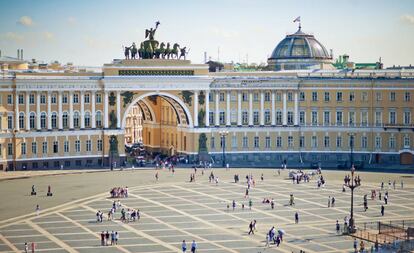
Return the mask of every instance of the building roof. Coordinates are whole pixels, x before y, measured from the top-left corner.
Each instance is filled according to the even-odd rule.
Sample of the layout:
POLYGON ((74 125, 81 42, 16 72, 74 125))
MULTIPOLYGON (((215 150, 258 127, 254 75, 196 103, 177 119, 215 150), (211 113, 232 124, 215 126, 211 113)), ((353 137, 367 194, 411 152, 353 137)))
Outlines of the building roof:
POLYGON ((27 61, 13 57, 5 56, 0 56, 0 63, 12 63, 16 64, 17 63, 27 63, 27 61))

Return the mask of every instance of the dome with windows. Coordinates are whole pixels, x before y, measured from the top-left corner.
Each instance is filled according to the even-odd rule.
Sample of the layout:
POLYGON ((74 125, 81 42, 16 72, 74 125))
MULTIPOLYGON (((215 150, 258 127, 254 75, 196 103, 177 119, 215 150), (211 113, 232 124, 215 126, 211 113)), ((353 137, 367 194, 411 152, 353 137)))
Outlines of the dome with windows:
POLYGON ((280 70, 289 70, 312 69, 324 69, 331 68, 332 64, 332 55, 330 55, 324 46, 312 35, 302 32, 300 25, 298 30, 295 34, 288 35, 279 43, 273 51, 270 58, 268 60, 269 67, 273 70, 279 71, 280 70))

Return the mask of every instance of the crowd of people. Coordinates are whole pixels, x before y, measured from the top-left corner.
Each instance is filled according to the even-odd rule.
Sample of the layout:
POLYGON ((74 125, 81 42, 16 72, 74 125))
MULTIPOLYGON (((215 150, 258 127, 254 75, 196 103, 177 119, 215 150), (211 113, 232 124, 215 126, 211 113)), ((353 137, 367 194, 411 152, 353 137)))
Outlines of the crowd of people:
POLYGON ((128 196, 128 188, 127 186, 125 187, 115 187, 110 190, 111 199, 112 198, 127 198, 128 196))

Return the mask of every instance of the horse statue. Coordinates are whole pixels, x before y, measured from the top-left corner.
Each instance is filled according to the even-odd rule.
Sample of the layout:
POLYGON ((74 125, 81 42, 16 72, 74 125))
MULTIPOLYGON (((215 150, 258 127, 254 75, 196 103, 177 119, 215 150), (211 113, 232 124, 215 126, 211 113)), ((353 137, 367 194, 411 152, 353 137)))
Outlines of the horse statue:
POLYGON ((168 41, 167 46, 168 47, 166 47, 162 58, 164 59, 168 58, 166 59, 169 59, 171 51, 170 44, 168 41))
POLYGON ((155 58, 159 58, 158 59, 162 57, 164 57, 165 48, 163 47, 165 47, 165 43, 163 41, 160 45, 160 47, 155 50, 155 58))
POLYGON ((143 41, 140 45, 140 48, 138 50, 138 55, 141 60, 142 58, 143 60, 145 51, 144 47, 144 44, 143 41))
POLYGON ((138 51, 135 43, 133 43, 131 47, 132 47, 131 50, 131 59, 136 59, 136 56, 138 51))
POLYGON ((174 59, 174 55, 176 60, 177 58, 178 60, 179 48, 179 44, 175 43, 173 46, 173 50, 172 48, 170 55, 171 53, 171 59, 174 59))

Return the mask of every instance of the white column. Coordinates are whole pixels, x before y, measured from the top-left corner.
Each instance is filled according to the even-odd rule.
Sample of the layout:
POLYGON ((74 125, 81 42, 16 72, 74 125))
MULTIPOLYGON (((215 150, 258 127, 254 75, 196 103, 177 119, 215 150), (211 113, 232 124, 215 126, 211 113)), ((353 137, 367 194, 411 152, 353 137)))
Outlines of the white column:
POLYGON ((238 91, 238 108, 237 115, 238 113, 237 125, 240 126, 242 125, 242 105, 241 107, 242 99, 242 95, 241 91, 238 91))
POLYGON ((29 96, 30 94, 27 90, 26 92, 25 102, 26 108, 26 130, 29 131, 30 131, 30 100, 29 96))
POLYGON ((20 93, 16 92, 15 103, 15 130, 19 131, 20 130, 19 121, 19 94, 20 93))
POLYGON ((116 94, 117 111, 117 128, 120 129, 121 127, 121 102, 120 91, 117 91, 116 94))
POLYGON ((274 126, 276 125, 276 117, 275 100, 275 93, 276 92, 272 91, 271 96, 271 125, 274 126))
POLYGON ((69 128, 72 129, 74 128, 73 119, 74 114, 73 109, 73 91, 70 91, 69 94, 69 128))
POLYGON ((297 126, 298 124, 298 118, 299 114, 298 109, 298 92, 295 92, 294 97, 294 125, 297 126))
POLYGON ((91 91, 91 98, 92 102, 91 107, 91 122, 92 120, 91 125, 94 130, 96 127, 96 116, 95 118, 96 111, 95 106, 96 108, 95 104, 96 96, 95 98, 96 94, 95 91, 91 91))
POLYGON ((217 90, 215 93, 215 125, 218 126, 219 126, 219 93, 217 90))
POLYGON ((85 127, 85 122, 84 118, 85 114, 84 105, 84 91, 81 91, 80 96, 81 94, 80 98, 81 106, 80 119, 80 123, 81 129, 84 129, 85 127))
POLYGON ((40 125, 41 120, 40 103, 40 98, 41 92, 38 91, 36 94, 36 126, 37 130, 40 130, 41 128, 41 123, 40 125))
POLYGON ((47 92, 47 115, 48 113, 47 117, 48 121, 47 122, 47 129, 50 130, 52 129, 51 120, 51 92, 49 92, 51 91, 47 92))
POLYGON ((263 126, 264 126, 264 93, 265 92, 261 91, 260 96, 260 125, 263 126))
POLYGON ((62 102, 63 104, 62 95, 62 91, 59 91, 58 94, 58 129, 62 130, 63 128, 63 117, 62 102))
POLYGON ((284 126, 287 125, 287 94, 285 90, 283 93, 283 107, 282 122, 284 126))
POLYGON ((198 127, 199 123, 198 122, 198 102, 199 104, 198 99, 198 91, 194 91, 194 127, 198 127))
POLYGON ((252 126, 253 124, 253 93, 251 92, 249 92, 249 126, 252 126))
POLYGON ((109 103, 108 98, 108 93, 106 90, 104 93, 104 111, 103 115, 104 119, 104 127, 106 130, 109 126, 108 117, 108 101, 109 103))
POLYGON ((209 91, 205 91, 205 97, 206 109, 205 122, 205 126, 209 127, 210 126, 209 117, 210 110, 209 105, 210 104, 209 97, 210 92, 209 91))
POLYGON ((230 91, 227 91, 226 102, 226 125, 229 126, 231 125, 231 119, 230 104, 230 100, 231 96, 230 91))

